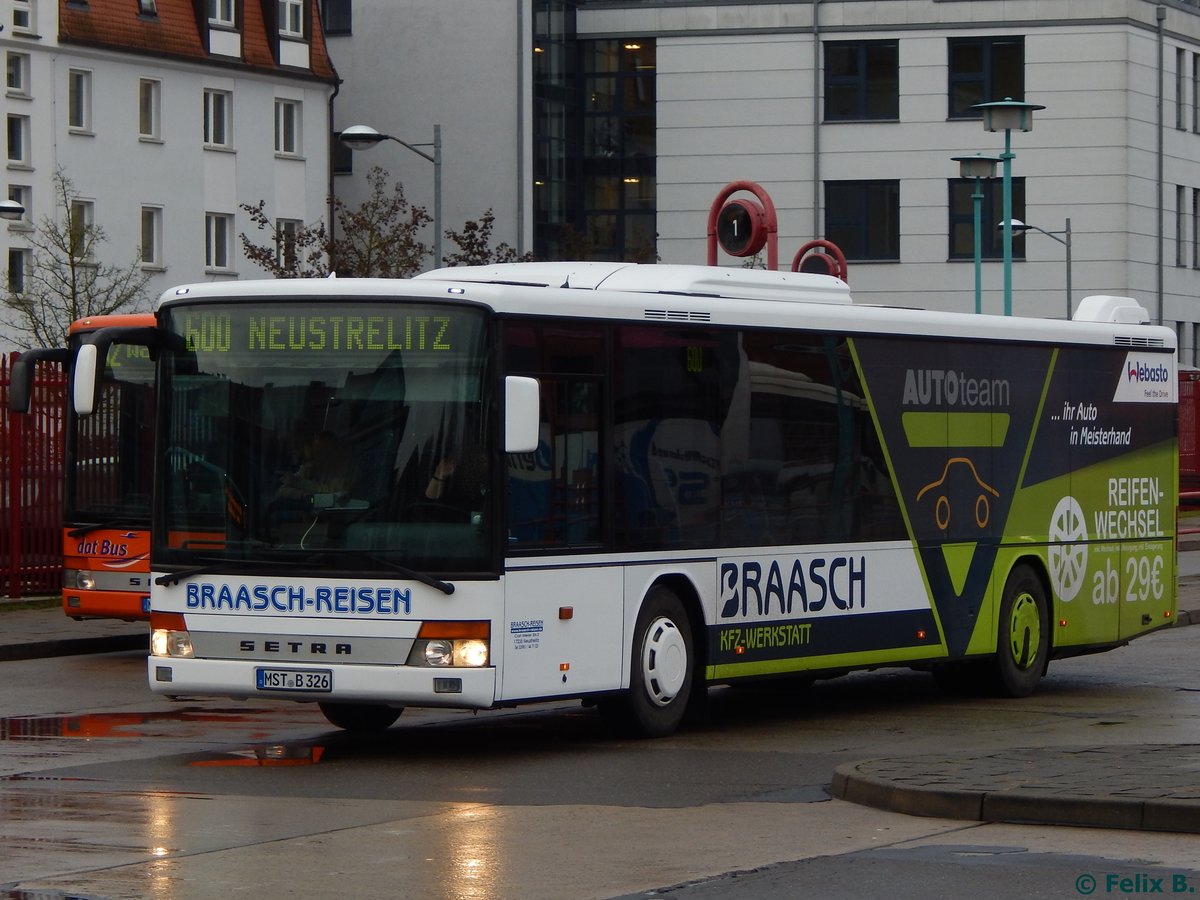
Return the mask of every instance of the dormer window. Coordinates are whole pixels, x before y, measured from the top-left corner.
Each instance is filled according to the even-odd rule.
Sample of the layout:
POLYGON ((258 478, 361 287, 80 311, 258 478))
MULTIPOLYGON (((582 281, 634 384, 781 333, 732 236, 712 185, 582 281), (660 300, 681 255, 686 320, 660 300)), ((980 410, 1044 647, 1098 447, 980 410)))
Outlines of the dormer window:
POLYGON ((303 38, 303 0, 278 0, 278 12, 279 32, 281 36, 303 38))
POLYGON ((210 24, 225 26, 231 28, 235 26, 234 12, 235 8, 235 0, 207 0, 208 16, 210 24))
POLYGON ((35 0, 14 0, 13 5, 12 18, 13 30, 20 33, 32 34, 36 32, 35 0))

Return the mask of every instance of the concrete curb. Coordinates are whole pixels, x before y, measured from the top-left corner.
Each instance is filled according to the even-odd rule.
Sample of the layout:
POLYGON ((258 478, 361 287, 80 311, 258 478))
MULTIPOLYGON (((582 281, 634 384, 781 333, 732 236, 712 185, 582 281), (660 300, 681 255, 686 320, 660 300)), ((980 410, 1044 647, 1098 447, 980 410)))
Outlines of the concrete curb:
POLYGON ((1169 799, 1139 800, 1117 797, 1085 798, 1017 791, 1006 792, 930 786, 921 789, 906 787, 856 770, 857 763, 836 767, 831 789, 832 797, 865 806, 910 815, 970 821, 1113 828, 1127 830, 1158 831, 1200 834, 1200 805, 1196 802, 1169 799))
POLYGON ((135 634, 80 638, 69 638, 4 645, 0 645, 0 661, 13 661, 74 655, 113 652, 142 649, 149 653, 149 634, 144 630, 135 634))
POLYGON ((972 758, 955 759, 938 756, 866 760, 836 767, 830 793, 836 798, 866 806, 911 815, 986 822, 1057 825, 1200 834, 1200 786, 1177 778, 1182 757, 1197 754, 1196 746, 1140 745, 1081 748, 1019 749, 972 758), (1096 767, 1110 771, 1107 791, 1096 788, 1096 767))

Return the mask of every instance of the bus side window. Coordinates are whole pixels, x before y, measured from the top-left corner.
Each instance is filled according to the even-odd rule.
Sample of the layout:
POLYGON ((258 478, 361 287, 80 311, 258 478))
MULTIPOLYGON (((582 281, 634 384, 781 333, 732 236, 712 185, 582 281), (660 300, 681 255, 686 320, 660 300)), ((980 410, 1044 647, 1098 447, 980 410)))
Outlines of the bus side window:
POLYGON ((562 546, 597 543, 599 539, 599 481, 598 430, 599 385, 596 379, 585 376, 541 377, 542 409, 539 446, 534 453, 512 455, 508 462, 509 546, 562 546))

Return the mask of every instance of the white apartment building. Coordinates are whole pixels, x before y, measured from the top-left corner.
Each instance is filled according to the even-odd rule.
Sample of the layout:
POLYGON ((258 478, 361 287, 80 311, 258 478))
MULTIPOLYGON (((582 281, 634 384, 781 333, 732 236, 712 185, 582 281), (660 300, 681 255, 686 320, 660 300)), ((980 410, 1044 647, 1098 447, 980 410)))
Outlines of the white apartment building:
MULTIPOLYGON (((151 277, 147 297, 184 282, 263 277, 265 272, 245 261, 239 235, 246 231, 260 244, 270 238, 253 230, 239 204, 264 201, 267 214, 278 223, 312 223, 326 217, 329 188, 329 107, 337 82, 312 2, 293 0, 0 0, 0 45, 8 71, 3 106, 7 126, 6 195, 26 208, 22 221, 0 223, 9 288, 18 287, 30 261, 29 236, 45 217, 61 217, 53 192, 55 172, 66 174, 79 196, 77 210, 105 231, 106 240, 95 253, 106 264, 124 266, 135 260, 151 277)), ((0 350, 13 349, 10 335, 0 335, 0 350)))
MULTIPOLYGON (((709 207, 727 184, 744 179, 759 184, 777 207, 780 267, 808 240, 831 237, 848 252, 850 285, 858 302, 974 310, 973 180, 963 180, 953 156, 1001 155, 1005 135, 986 132, 974 103, 1012 98, 1038 106, 1031 131, 1011 133, 1013 217, 1040 229, 1014 236, 1011 307, 1015 315, 1061 317, 1068 313, 1066 226, 1070 225, 1071 310, 1088 294, 1132 294, 1157 318, 1179 330, 1184 362, 1196 362, 1200 298, 1200 9, 1193 0, 740 0, 326 0, 340 9, 345 25, 329 46, 345 83, 335 105, 335 128, 365 122, 410 141, 429 140, 433 123, 442 125, 446 227, 457 227, 490 205, 498 211, 497 238, 547 258, 577 255, 645 259, 647 246, 665 263, 705 260, 709 207)), ((982 310, 1003 312, 1001 178, 983 183, 982 310)), ((394 145, 373 157, 402 178, 413 201, 430 206, 430 165, 394 145)), ((359 154, 353 174, 335 178, 336 191, 351 196, 369 161, 359 154)), ((721 253, 723 266, 746 263, 721 253)))

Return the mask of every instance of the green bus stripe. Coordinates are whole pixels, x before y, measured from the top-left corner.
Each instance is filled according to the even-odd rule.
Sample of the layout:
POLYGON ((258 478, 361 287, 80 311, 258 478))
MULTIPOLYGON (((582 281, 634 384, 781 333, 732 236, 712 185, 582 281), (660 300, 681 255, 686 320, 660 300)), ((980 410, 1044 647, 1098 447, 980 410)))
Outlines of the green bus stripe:
POLYGON ((1009 413, 963 412, 904 412, 902 416, 902 424, 910 447, 935 447, 955 448, 978 447, 1001 447, 1004 443, 1010 423, 1009 413))

